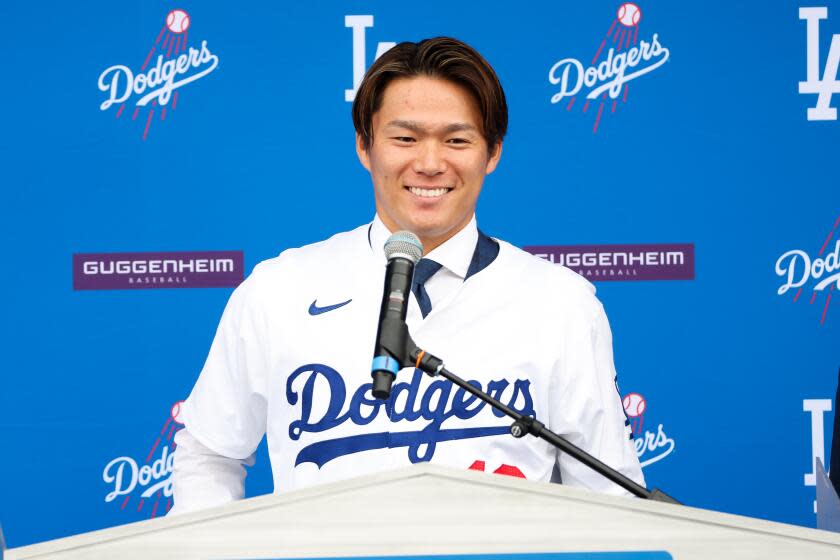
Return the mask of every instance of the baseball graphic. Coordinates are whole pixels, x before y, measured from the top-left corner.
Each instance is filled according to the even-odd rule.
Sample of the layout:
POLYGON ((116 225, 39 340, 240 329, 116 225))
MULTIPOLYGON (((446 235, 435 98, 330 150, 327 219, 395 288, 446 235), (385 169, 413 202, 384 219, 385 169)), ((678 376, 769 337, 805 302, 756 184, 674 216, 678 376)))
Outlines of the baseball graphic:
POLYGON ((639 417, 644 413, 646 406, 645 400, 639 393, 628 393, 623 400, 623 406, 628 417, 633 418, 639 417))
POLYGON ((180 9, 174 9, 167 14, 166 21, 166 25, 171 32, 179 34, 182 33, 188 29, 190 24, 190 19, 187 13, 180 9))
POLYGON ((181 406, 184 401, 178 401, 171 407, 171 411, 170 413, 172 420, 179 424, 184 424, 180 417, 181 411, 181 406))
POLYGON ((639 8, 636 4, 629 2, 625 2, 619 8, 617 14, 617 18, 621 24, 627 27, 632 27, 639 24, 641 17, 641 12, 639 8))

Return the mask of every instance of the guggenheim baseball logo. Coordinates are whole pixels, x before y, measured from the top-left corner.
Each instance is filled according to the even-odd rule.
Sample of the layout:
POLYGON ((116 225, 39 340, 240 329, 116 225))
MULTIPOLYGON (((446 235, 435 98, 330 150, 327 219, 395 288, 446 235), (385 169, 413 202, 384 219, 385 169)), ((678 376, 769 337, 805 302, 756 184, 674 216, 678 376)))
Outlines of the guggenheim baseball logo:
POLYGON ((82 253, 73 255, 73 285, 75 290, 100 290, 123 289, 236 287, 244 279, 244 256, 242 251, 201 251, 197 252, 113 253, 82 253))
POLYGON ((104 501, 108 503, 118 501, 121 510, 126 510, 133 496, 137 498, 137 505, 133 506, 138 513, 146 509, 151 518, 169 511, 172 506, 172 486, 171 475, 173 471, 175 443, 174 436, 183 426, 180 416, 182 400, 172 406, 168 417, 147 455, 141 461, 129 456, 117 457, 107 463, 102 472, 102 479, 111 489, 105 496, 104 501))
POLYGON ((144 124, 142 139, 146 140, 156 112, 162 122, 166 120, 168 108, 173 113, 178 105, 180 88, 208 75, 218 67, 219 58, 209 50, 205 39, 196 47, 188 46, 191 18, 184 10, 174 9, 168 13, 162 27, 138 71, 133 71, 129 66, 120 64, 110 66, 101 73, 98 80, 98 88, 108 96, 99 106, 103 112, 116 105, 116 119, 121 118, 128 104, 131 121, 136 121, 141 114, 140 122, 144 124))
POLYGON ((797 302, 805 289, 810 289, 809 305, 813 305, 820 294, 825 296, 821 311, 820 324, 824 325, 834 290, 840 287, 840 241, 838 229, 840 225, 839 215, 816 255, 811 254, 801 249, 795 249, 787 251, 778 258, 775 267, 775 273, 784 280, 776 292, 780 296, 787 294, 792 288, 796 290, 792 301, 797 302))
POLYGON ((639 26, 642 19, 642 11, 636 3, 626 2, 620 5, 613 21, 588 65, 575 58, 564 58, 556 62, 549 70, 548 79, 553 86, 558 86, 551 98, 552 105, 568 99, 565 103, 566 111, 571 111, 579 96, 584 99, 578 103, 584 113, 588 112, 593 101, 598 103, 593 130, 596 134, 606 104, 610 109, 610 113, 615 113, 620 98, 622 105, 628 100, 629 82, 656 70, 669 59, 669 49, 661 45, 657 32, 647 40, 639 39, 639 26))
POLYGON ((838 68, 840 64, 840 34, 832 35, 830 46, 824 65, 822 76, 820 76, 820 21, 828 18, 828 7, 801 7, 799 11, 799 18, 806 21, 806 46, 807 52, 806 81, 799 81, 799 94, 817 95, 816 106, 807 109, 807 121, 814 121, 826 120, 837 121, 837 108, 830 106, 833 94, 840 93, 840 80, 838 80, 838 68))
POLYGON ((694 244, 635 244, 633 245, 589 245, 567 246, 536 246, 524 247, 525 251, 553 263, 565 266, 591 281, 666 280, 693 280, 695 276, 694 244))

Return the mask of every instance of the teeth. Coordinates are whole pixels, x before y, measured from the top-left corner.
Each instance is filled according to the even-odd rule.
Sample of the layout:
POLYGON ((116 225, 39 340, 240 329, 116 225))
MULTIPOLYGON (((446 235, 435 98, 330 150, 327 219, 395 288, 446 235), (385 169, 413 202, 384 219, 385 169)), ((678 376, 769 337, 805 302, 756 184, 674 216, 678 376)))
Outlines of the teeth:
POLYGON ((449 188, 433 188, 435 189, 412 187, 407 188, 414 194, 421 197, 426 197, 430 198, 437 197, 441 196, 450 190, 449 188))

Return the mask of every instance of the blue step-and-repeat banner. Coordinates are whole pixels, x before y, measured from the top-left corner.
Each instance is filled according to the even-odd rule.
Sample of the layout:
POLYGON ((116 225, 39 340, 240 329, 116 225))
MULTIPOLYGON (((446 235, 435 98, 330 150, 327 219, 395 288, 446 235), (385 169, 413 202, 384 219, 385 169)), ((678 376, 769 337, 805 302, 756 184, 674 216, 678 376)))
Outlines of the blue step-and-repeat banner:
MULTIPOLYGON (((231 289, 261 260, 367 222, 373 217, 372 184, 355 153, 350 104, 365 68, 395 42, 450 34, 475 46, 495 66, 508 95, 511 123, 500 167, 486 182, 477 213, 482 230, 573 269, 593 281, 612 321, 620 385, 647 480, 690 505, 810 526, 815 524, 814 460, 829 455, 840 353, 840 189, 837 163, 840 146, 840 2, 665 2, 661 0, 529 3, 373 2, 21 2, 0 3, 2 208, 4 317, 0 411, 0 519, 10 547, 163 515, 171 506, 172 435, 179 429, 179 406, 196 380, 231 289)), ((249 496, 273 491, 264 448, 248 478, 249 496)))

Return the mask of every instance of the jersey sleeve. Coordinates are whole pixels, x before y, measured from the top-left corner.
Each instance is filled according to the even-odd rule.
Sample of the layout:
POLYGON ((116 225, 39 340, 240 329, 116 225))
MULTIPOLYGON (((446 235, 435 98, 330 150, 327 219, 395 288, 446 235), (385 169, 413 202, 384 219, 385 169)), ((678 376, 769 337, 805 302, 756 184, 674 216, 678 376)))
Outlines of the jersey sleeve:
MULTIPOLYGON (((553 374, 550 420, 551 429, 566 437, 569 441, 636 482, 644 486, 644 479, 618 389, 613 358, 611 330, 603 307, 594 295, 587 294, 591 302, 582 320, 569 326, 553 374)), ((558 465, 563 484, 588 488, 600 492, 618 495, 630 493, 566 454, 558 453, 558 465)))
POLYGON ((253 454, 245 459, 234 459, 219 454, 203 445, 190 434, 186 427, 176 433, 175 438, 176 448, 175 453, 174 470, 171 477, 174 496, 174 505, 167 515, 171 516, 221 505, 244 497, 244 481, 247 467, 253 466, 255 459, 253 454))
POLYGON ((182 415, 186 427, 192 436, 207 448, 228 458, 245 459, 254 452, 266 431, 267 399, 265 387, 268 373, 268 349, 265 317, 259 302, 257 267, 250 277, 236 289, 227 304, 202 371, 183 408, 182 415))

